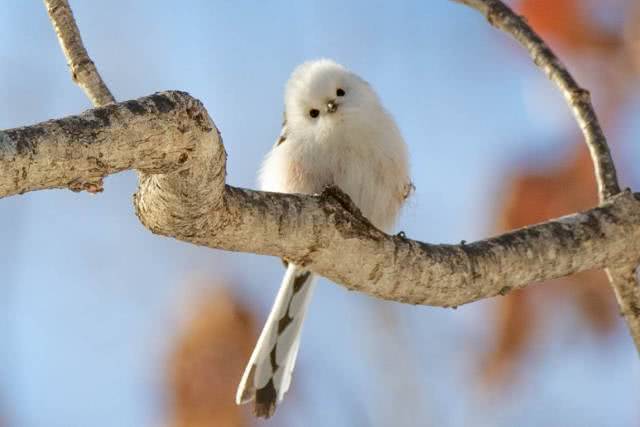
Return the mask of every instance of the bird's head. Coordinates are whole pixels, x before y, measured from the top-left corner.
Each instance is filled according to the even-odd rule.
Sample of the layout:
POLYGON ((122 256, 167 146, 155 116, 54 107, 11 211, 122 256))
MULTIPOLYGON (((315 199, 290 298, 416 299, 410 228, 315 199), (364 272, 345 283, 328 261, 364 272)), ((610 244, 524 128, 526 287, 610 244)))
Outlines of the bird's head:
POLYGON ((345 123, 370 120, 374 118, 376 110, 381 109, 380 103, 377 96, 368 83, 342 66, 328 59, 321 59, 303 63, 294 70, 287 84, 285 95, 285 108, 288 123, 295 127, 302 126, 306 128, 310 127, 319 129, 338 126, 345 123))

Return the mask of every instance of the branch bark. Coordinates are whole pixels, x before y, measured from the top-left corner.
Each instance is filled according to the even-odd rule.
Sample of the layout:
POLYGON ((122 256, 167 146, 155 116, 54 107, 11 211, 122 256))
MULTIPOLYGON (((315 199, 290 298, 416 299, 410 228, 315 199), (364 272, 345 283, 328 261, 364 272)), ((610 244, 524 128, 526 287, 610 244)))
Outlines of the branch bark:
MULTIPOLYGON (((490 24, 510 35, 528 51, 535 64, 553 81, 564 96, 584 136, 593 160, 599 195, 601 203, 615 195, 620 193, 620 189, 614 163, 605 137, 590 100, 590 93, 579 86, 567 69, 553 52, 525 21, 499 0, 454 0, 476 9, 485 16, 490 24)), ((635 272, 638 265, 637 260, 624 267, 617 266, 606 270, 613 288, 622 314, 629 328, 638 352, 640 353, 640 286, 635 272)))
POLYGON ((638 336, 640 333, 640 306, 638 303, 640 300, 640 286, 638 286, 636 268, 638 262, 624 263, 617 266, 611 266, 606 269, 607 274, 614 289, 621 313, 627 324, 636 343, 636 347, 640 349, 638 342, 638 336))
POLYGON ((589 269, 635 262, 640 252, 640 201, 627 191, 591 210, 473 243, 456 245, 432 245, 396 236, 387 235, 373 227, 346 195, 336 188, 329 188, 320 196, 277 194, 241 189, 225 185, 225 154, 221 139, 201 103, 182 92, 167 92, 89 111, 84 114, 0 133, 0 197, 39 189, 71 186, 74 182, 131 168, 145 172, 133 201, 140 220, 155 233, 214 248, 278 256, 300 264, 349 288, 383 298, 402 302, 450 307, 501 294, 530 283, 554 278, 589 269))
POLYGON ((533 61, 560 90, 572 111, 576 120, 582 131, 594 162, 595 173, 601 202, 616 194, 620 193, 616 170, 607 142, 592 105, 589 91, 580 87, 564 65, 546 44, 521 17, 516 14, 500 0, 455 0, 477 10, 484 15, 490 24, 510 35, 527 50, 533 61))
MULTIPOLYGON (((640 203, 636 195, 620 191, 613 161, 587 92, 579 86, 559 60, 527 24, 499 0, 457 0, 480 11, 495 26, 513 36, 530 54, 534 61, 561 90, 581 128, 594 160, 601 205, 588 211, 469 244, 453 245, 432 245, 385 234, 374 228, 340 190, 332 187, 319 196, 288 195, 258 192, 225 185, 225 151, 217 130, 201 104, 183 92, 168 92, 101 108, 76 116, 0 133, 0 197, 46 188, 89 189, 106 174, 134 168, 140 171, 140 186, 133 199, 138 217, 153 232, 200 245, 223 249, 272 255, 287 258, 350 288, 383 298, 417 304, 453 306, 504 293, 532 282, 546 280, 593 268, 611 267, 609 271, 623 312, 640 349, 640 297, 634 274, 640 252, 640 203)), ((75 79, 97 107, 114 101, 84 48, 67 0, 44 0, 75 79)))
POLYGON ((84 190, 87 182, 94 182, 107 175, 134 168, 143 173, 168 174, 184 166, 190 156, 206 138, 206 145, 213 147, 210 135, 217 136, 216 132, 210 132, 214 127, 202 105, 196 100, 181 92, 170 92, 107 106, 63 119, 49 121, 32 126, 0 131, 0 198, 30 191, 54 188, 68 188, 75 191, 84 190))
MULTIPOLYGON (((62 50, 67 60, 73 81, 79 85, 95 107, 99 107, 116 102, 102 78, 84 46, 78 27, 69 4, 67 0, 44 0, 47 11, 57 36, 62 50)), ((84 190, 93 193, 103 192, 103 179, 90 179, 82 182, 77 182, 73 190, 78 191, 84 190)))
POLYGON ((59 40, 60 45, 68 62, 73 80, 81 87, 94 106, 99 107, 116 101, 98 72, 95 65, 89 56, 83 44, 80 33, 67 0, 44 0, 49 16, 59 40))

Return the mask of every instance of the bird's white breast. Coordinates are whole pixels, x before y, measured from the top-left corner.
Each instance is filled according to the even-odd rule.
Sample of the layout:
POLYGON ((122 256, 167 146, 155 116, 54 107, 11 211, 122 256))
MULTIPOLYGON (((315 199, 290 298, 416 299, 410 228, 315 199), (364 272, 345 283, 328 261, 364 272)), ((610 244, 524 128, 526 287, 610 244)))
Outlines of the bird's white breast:
POLYGON ((406 147, 394 122, 382 111, 380 117, 373 117, 365 123, 350 121, 329 127, 324 131, 313 128, 313 132, 290 129, 286 140, 274 148, 266 157, 260 175, 261 188, 266 191, 293 193, 320 193, 327 185, 336 185, 349 195, 367 218, 376 226, 387 231, 391 228, 404 199, 409 183, 406 147))

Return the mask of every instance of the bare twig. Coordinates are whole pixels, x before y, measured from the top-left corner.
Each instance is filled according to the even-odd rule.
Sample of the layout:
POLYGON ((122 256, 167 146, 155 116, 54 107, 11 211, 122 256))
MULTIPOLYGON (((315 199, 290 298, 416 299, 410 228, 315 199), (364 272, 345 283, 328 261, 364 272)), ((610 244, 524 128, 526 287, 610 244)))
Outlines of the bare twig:
POLYGON ((277 256, 291 260, 353 290, 396 301, 449 307, 505 293, 511 289, 589 269, 635 262, 640 252, 640 201, 627 191, 586 212, 518 230, 485 240, 459 245, 433 245, 385 234, 375 228, 364 218, 346 195, 335 188, 328 188, 320 197, 259 192, 225 185, 225 154, 222 142, 202 105, 183 92, 167 92, 89 111, 81 115, 0 132, 0 196, 47 188, 71 187, 76 182, 130 168, 144 171, 134 202, 138 216, 143 224, 156 233, 212 248, 277 256))
MULTIPOLYGON (((499 0, 454 0, 476 9, 482 13, 492 25, 511 35, 528 51, 534 62, 559 88, 573 112, 588 145, 594 165, 600 199, 601 203, 620 192, 615 168, 607 142, 591 103, 589 92, 579 86, 567 69, 538 35, 528 25, 524 20, 499 0)), ((639 352, 640 352, 640 287, 634 272, 637 265, 637 259, 623 268, 618 261, 615 267, 606 269, 617 298, 618 303, 639 352)))
MULTIPOLYGON (((638 265, 637 259, 629 263, 619 263, 611 264, 605 270, 613 287, 620 311, 629 329, 631 337, 634 341, 636 349, 640 355, 640 286, 638 282, 638 278, 635 272, 638 265)), ((629 251, 633 250, 629 247, 629 251)))
POLYGON ((83 44, 80 33, 67 0, 44 0, 48 13, 57 35, 62 49, 67 59, 73 79, 84 91, 95 107, 103 106, 116 101, 99 74, 95 65, 89 56, 83 44))
POLYGON ((500 0, 455 0, 478 10, 486 17, 489 23, 510 35, 520 43, 529 53, 535 64, 542 69, 548 78, 554 82, 563 94, 573 113, 582 131, 593 159, 600 198, 600 202, 620 192, 615 166, 605 137, 591 103, 589 91, 580 87, 567 69, 546 44, 521 17, 516 14, 500 0))

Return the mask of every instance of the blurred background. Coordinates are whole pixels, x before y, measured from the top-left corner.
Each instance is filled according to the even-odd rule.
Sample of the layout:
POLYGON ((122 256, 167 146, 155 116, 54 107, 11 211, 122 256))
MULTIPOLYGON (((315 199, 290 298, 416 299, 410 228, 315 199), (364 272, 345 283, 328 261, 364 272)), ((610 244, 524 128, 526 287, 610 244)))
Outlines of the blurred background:
MULTIPOLYGON (((135 219, 130 198, 137 185, 134 172, 108 177, 102 195, 46 190, 0 201, 0 426, 341 426, 640 426, 640 363, 602 272, 591 272, 452 310, 382 302, 323 281, 317 290, 307 322, 292 390, 271 420, 259 423, 233 404, 235 387, 284 272, 279 259, 200 248, 151 234, 135 219)), ((518 46, 471 10, 449 1, 413 2, 352 1, 188 2, 71 0, 87 48, 118 101, 169 89, 185 90, 202 100, 222 133, 228 154, 228 183, 255 188, 255 172, 280 131, 283 85, 294 66, 310 58, 333 57, 370 81, 400 125, 410 149, 416 191, 397 226, 410 237, 429 242, 469 241, 585 208, 597 202, 592 167, 579 132, 561 96, 518 46)), ((522 0, 509 2, 544 36, 583 85, 592 91, 594 103, 613 148, 623 186, 639 187, 640 173, 633 163, 640 157, 639 139, 640 2, 632 0, 522 0)), ((42 3, 4 0, 0 12, 0 128, 16 127, 81 112, 91 105, 71 78, 42 3)))

